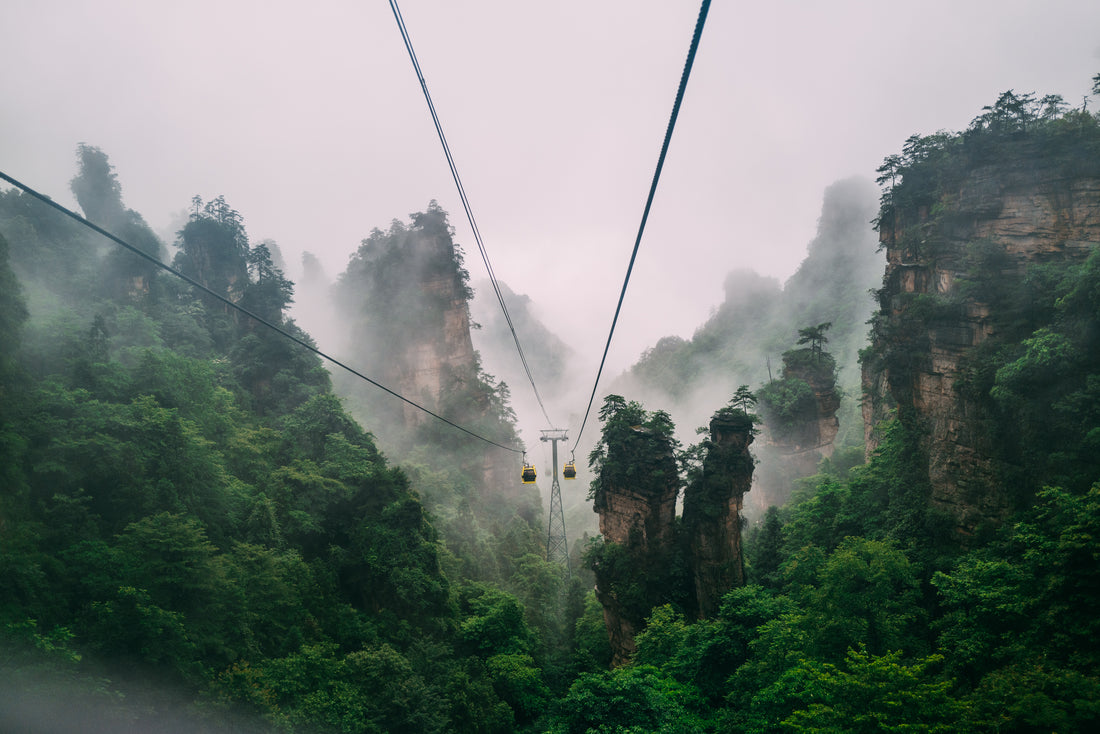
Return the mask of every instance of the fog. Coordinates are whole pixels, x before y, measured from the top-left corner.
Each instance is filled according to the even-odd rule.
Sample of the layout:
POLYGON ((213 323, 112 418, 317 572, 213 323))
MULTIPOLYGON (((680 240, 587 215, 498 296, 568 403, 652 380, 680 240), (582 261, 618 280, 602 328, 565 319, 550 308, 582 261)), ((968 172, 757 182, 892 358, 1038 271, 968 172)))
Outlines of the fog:
MULTIPOLYGON (((433 198, 449 213, 476 291, 475 318, 490 324, 495 302, 417 81, 387 3, 332 2, 305 10, 299 3, 158 3, 11 0, 3 5, 0 38, 8 61, 0 78, 0 169, 70 206, 77 143, 98 146, 109 155, 125 191, 125 202, 170 243, 192 196, 221 196, 244 216, 251 241, 274 241, 296 286, 296 317, 324 349, 338 344, 342 314, 327 315, 329 287, 371 230, 425 209, 433 198)), ((769 294, 793 277, 816 236, 826 187, 851 175, 873 180, 876 167, 912 134, 962 128, 1005 89, 1060 95, 1080 106, 1100 65, 1100 4, 1076 0, 885 3, 848 0, 834 3, 714 3, 708 19, 595 405, 642 354, 667 336, 686 340, 748 284, 769 294)), ((496 275, 532 317, 519 335, 540 371, 552 354, 563 358, 539 386, 556 427, 578 431, 624 277, 698 12, 696 3, 638 2, 527 4, 433 0, 406 4, 402 12, 496 275)), ((513 353, 475 334, 489 372, 509 381, 524 440, 534 449, 543 418, 513 353)), ((684 403, 676 424, 688 434, 721 404, 728 384, 760 381, 759 361, 684 403)), ((599 431, 592 415, 577 460, 599 431)))
MULTIPOLYGON (((370 230, 424 209, 433 197, 449 213, 467 253, 476 251, 416 78, 387 3, 332 2, 306 11, 294 3, 15 2, 4 3, 0 40, 8 59, 0 83, 0 168, 67 204, 76 143, 85 142, 107 152, 126 188, 126 205, 143 214, 157 232, 169 231, 193 195, 224 197, 245 216, 252 241, 277 240, 296 281, 303 251, 314 253, 328 274, 338 273, 370 230)), ((1004 89, 1059 94, 1078 105, 1100 65, 1100 4, 1076 1, 982 2, 713 4, 609 359, 611 372, 623 370, 662 335, 689 336, 720 301, 726 273, 741 267, 784 280, 794 272, 814 234, 822 190, 831 182, 850 175, 867 175, 911 133, 961 128, 1004 89)), ((697 16, 697 4, 657 2, 559 3, 537 7, 505 2, 436 2, 407 3, 402 12, 497 275, 544 310, 547 325, 583 356, 602 351, 697 16)), ((474 282, 485 277, 484 265, 468 260, 474 282)))

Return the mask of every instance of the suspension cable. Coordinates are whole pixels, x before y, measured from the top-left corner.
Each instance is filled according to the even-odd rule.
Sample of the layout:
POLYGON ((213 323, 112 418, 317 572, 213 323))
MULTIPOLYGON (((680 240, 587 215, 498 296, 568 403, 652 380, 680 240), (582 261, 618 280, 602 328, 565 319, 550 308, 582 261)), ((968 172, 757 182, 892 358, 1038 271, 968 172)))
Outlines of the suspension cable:
POLYGON ((535 383, 533 376, 490 262, 481 236, 438 116, 429 92, 402 16, 396 0, 390 0, 390 5, 429 109, 434 124, 468 220, 491 283, 516 346, 522 364, 541 410, 548 424, 553 426, 535 383))
POLYGON ((709 8, 710 0, 703 0, 672 111, 635 242, 602 357, 582 423, 577 435, 573 450, 580 444, 580 439, 589 416, 609 350, 639 247, 651 207, 677 118, 709 8))

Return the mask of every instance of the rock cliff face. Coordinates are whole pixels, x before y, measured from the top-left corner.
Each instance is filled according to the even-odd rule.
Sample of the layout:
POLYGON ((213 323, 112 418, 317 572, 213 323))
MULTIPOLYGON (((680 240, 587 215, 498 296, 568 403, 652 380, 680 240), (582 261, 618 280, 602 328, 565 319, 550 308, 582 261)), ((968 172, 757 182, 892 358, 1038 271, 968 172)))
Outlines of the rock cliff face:
POLYGON ((822 458, 832 455, 839 425, 840 394, 836 384, 836 362, 830 354, 821 350, 795 349, 783 354, 784 365, 780 378, 767 383, 757 394, 765 432, 761 455, 762 469, 758 477, 758 510, 763 511, 770 505, 781 505, 789 499, 791 489, 799 478, 814 475, 822 458))
POLYGON ((872 352, 863 367, 863 415, 869 452, 876 446, 875 425, 894 410, 924 430, 932 504, 955 518, 956 531, 964 536, 986 523, 1001 521, 1011 509, 1006 494, 998 490, 994 460, 980 405, 961 389, 966 360, 987 340, 1006 327, 983 285, 1024 275, 1033 264, 1055 260, 1084 259, 1100 239, 1100 180, 1075 176, 1063 166, 1044 166, 1042 160, 1021 154, 1018 164, 998 162, 971 168, 961 178, 961 182, 932 205, 891 211, 880 220, 880 239, 887 253, 887 264, 872 335, 872 352))
POLYGON ((599 528, 604 541, 618 545, 627 560, 617 563, 604 562, 596 566, 596 595, 604 609, 604 618, 612 650, 612 666, 627 663, 635 649, 634 636, 644 623, 645 615, 661 594, 660 579, 674 548, 674 518, 678 492, 677 469, 670 442, 642 427, 628 429, 633 433, 623 445, 609 447, 613 460, 631 461, 633 456, 642 456, 651 469, 641 481, 622 482, 610 477, 596 494, 594 510, 599 514, 599 528))
POLYGON ((837 388, 832 360, 825 370, 808 365, 784 364, 784 377, 802 380, 809 385, 813 393, 813 410, 802 425, 788 438, 775 438, 774 445, 783 453, 810 455, 815 465, 820 458, 832 455, 835 439, 839 430, 838 410, 840 406, 840 397, 837 388))
MULTIPOLYGON (((387 359, 388 376, 400 394, 419 397, 418 402, 433 410, 438 410, 445 391, 460 389, 463 378, 471 379, 475 376, 476 359, 471 337, 471 322, 467 301, 460 283, 451 275, 429 275, 411 286, 419 291, 421 302, 435 304, 438 309, 438 316, 432 328, 407 335, 387 359)), ((431 418, 425 413, 404 403, 403 412, 406 427, 417 427, 431 418)))
POLYGON ((748 449, 754 437, 752 421, 739 416, 719 413, 710 422, 711 447, 705 460, 700 480, 685 490, 683 522, 687 536, 697 615, 706 619, 717 613, 722 596, 730 589, 744 583, 743 558, 741 552, 741 512, 743 495, 751 489, 754 461, 748 449))
POLYGON ((594 509, 598 514, 603 544, 596 549, 593 566, 596 578, 596 594, 603 607, 615 666, 628 662, 635 650, 634 637, 655 605, 672 604, 693 616, 708 617, 717 612, 722 595, 744 581, 739 518, 743 495, 751 486, 754 461, 748 449, 753 437, 753 419, 742 410, 728 407, 717 412, 710 423, 711 436, 698 470, 693 470, 685 493, 683 523, 675 522, 676 501, 680 485, 678 466, 672 447, 672 426, 664 413, 647 414, 640 406, 612 395, 600 416, 606 421, 602 442, 594 452, 599 477, 593 484, 594 509))
MULTIPOLYGON (((387 387, 436 412, 444 408, 448 398, 476 382, 478 365, 470 334, 468 275, 462 265, 462 256, 455 245, 445 213, 434 204, 427 211, 413 215, 412 227, 395 221, 389 231, 376 230, 361 245, 337 283, 336 295, 344 310, 359 317, 347 351, 387 387)), ((400 420, 407 429, 415 429, 431 419, 424 412, 373 391, 371 410, 384 420, 400 420)))
MULTIPOLYGON (((484 376, 471 337, 468 277, 445 212, 433 202, 427 211, 412 215, 411 226, 395 221, 388 231, 375 230, 361 245, 337 283, 335 295, 344 312, 357 316, 346 351, 351 360, 383 385, 423 407, 461 425, 479 425, 482 431, 501 441, 511 442, 515 433, 502 392, 484 376)), ((483 507, 501 505, 494 500, 515 487, 518 467, 514 458, 495 448, 480 454, 456 433, 417 408, 382 391, 355 383, 346 388, 356 398, 354 408, 365 425, 382 427, 389 443, 383 447, 396 458, 419 446, 429 446, 437 462, 470 477, 483 507)))

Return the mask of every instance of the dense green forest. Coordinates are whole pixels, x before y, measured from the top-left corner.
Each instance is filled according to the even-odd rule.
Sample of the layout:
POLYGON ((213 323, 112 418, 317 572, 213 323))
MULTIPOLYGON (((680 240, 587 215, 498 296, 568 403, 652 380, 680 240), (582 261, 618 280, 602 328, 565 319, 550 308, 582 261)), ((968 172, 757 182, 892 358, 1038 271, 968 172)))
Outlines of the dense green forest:
MULTIPOLYGON (((0 192, 0 726, 13 731, 559 732, 1096 731, 1100 723, 1100 254, 1094 242, 1087 260, 1044 263, 1013 281, 976 261, 971 288, 986 289, 1000 328, 969 366, 967 389, 981 398, 1002 463, 1002 490, 1021 499, 1019 513, 966 544, 958 542, 932 507, 917 423, 900 416, 878 427, 878 448, 859 466, 827 460, 747 534, 744 585, 728 590, 716 615, 700 620, 674 592, 647 610, 633 660, 613 669, 601 611, 585 568, 566 576, 544 559, 542 514, 527 498, 483 497, 448 466, 473 460, 434 426, 406 438, 401 466, 379 450, 369 421, 353 421, 317 357, 17 191, 0 192)), ((969 167, 1061 155, 1079 176, 1094 176, 1100 156, 1100 120, 1048 98, 1003 97, 966 131, 913 138, 883 166, 882 216, 912 202, 934 204, 969 167)), ((241 214, 220 197, 196 200, 173 246, 175 268, 308 342, 286 313, 295 293, 265 244, 249 241, 241 214)), ((72 189, 87 217, 148 253, 169 257, 142 217, 124 206, 121 187, 103 151, 81 145, 72 189)), ((359 258, 387 257, 410 229, 447 230, 444 213, 433 207, 367 239, 359 258)), ((508 427, 507 392, 482 373, 471 376, 485 427, 508 427)), ((606 414, 599 465, 633 429, 606 414)), ((825 324, 833 314, 795 310, 782 338, 825 324)), ((671 438, 669 414, 631 402, 629 408, 671 438)), ((674 446, 682 476, 695 477, 699 448, 674 446)), ((918 333, 953 304, 931 302, 910 328, 918 333)), ((868 349, 865 365, 906 355, 868 349)), ((814 363, 826 362, 822 344, 812 343, 814 363)), ((466 285, 460 261, 447 272, 466 285)), ((594 544, 588 564, 607 556, 594 544)), ((856 328, 837 320, 833 334, 856 328)))
MULTIPOLYGON (((252 729, 298 731, 515 731, 532 727, 576 669, 564 610, 583 605, 556 568, 542 560, 541 518, 498 507, 492 518, 479 517, 454 487, 435 500, 442 517, 430 518, 408 474, 381 454, 372 435, 350 417, 317 356, 150 265, 21 192, 0 193, 0 265, 3 343, 0 442, 3 491, 0 501, 0 627, 3 643, 0 716, 22 716, 51 730, 252 729)), ((220 197, 206 203, 197 197, 174 245, 176 269, 308 342, 286 314, 294 292, 264 243, 250 243, 241 214, 220 197)), ((138 214, 123 207, 121 189, 104 152, 82 145, 72 188, 87 218, 162 259, 166 251, 138 214)), ((411 468, 420 487, 447 484, 448 478, 425 460, 411 468)), ((0 728, 18 730, 18 718, 0 728)))

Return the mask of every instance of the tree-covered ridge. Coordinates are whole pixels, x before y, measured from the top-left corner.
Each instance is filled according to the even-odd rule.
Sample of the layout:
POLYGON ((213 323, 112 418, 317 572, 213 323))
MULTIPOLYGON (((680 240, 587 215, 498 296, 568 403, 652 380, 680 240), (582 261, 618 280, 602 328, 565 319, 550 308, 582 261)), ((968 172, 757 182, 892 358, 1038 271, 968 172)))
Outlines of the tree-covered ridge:
POLYGON ((1025 503, 1045 484, 1085 491, 1097 477, 1097 447, 1091 435, 1100 416, 1092 383, 1098 371, 1095 298, 1089 294, 1098 256, 1095 242, 1080 242, 1070 231, 1071 221, 1056 226, 1044 248, 1032 255, 1022 255, 1011 244, 975 236, 956 246, 977 219, 996 215, 1003 203, 994 190, 1029 188, 1054 203, 1087 197, 1088 182, 1100 180, 1100 121, 1085 109, 1068 109, 1059 97, 1006 92, 962 132, 910 137, 901 154, 888 157, 880 170, 883 195, 877 224, 902 259, 955 273, 956 285, 945 292, 891 294, 888 286, 879 291, 880 311, 872 321, 876 339, 861 357, 871 373, 890 373, 890 391, 908 422, 915 373, 928 367, 930 334, 944 333, 980 311, 985 338, 962 359, 956 389, 979 420, 995 476, 1012 504, 1025 503))
POLYGON ((1100 174, 1100 122, 1084 109, 1070 109, 1059 95, 1047 95, 1039 99, 1032 93, 1018 94, 1010 90, 1001 94, 994 104, 983 108, 983 113, 973 120, 967 130, 957 133, 942 130, 930 135, 914 135, 906 140, 901 153, 888 156, 878 170, 878 182, 883 188, 878 222, 918 238, 919 234, 910 228, 919 224, 920 211, 930 212, 945 194, 954 193, 966 172, 977 167, 1030 157, 1042 161, 1044 167, 1059 168, 1069 177, 1095 177, 1100 174))
MULTIPOLYGON (((152 730, 178 718, 188 730, 309 731, 517 731, 539 718, 551 694, 546 682, 569 674, 568 643, 556 605, 563 580, 541 560, 537 536, 526 523, 501 527, 498 538, 461 531, 475 522, 460 510, 446 525, 450 538, 444 543, 403 471, 390 463, 330 389, 328 375, 315 356, 222 303, 195 295, 172 277, 150 270, 136 283, 124 258, 21 193, 0 193, 0 325, 6 338, 0 372, 0 627, 2 699, 25 702, 14 709, 0 704, 0 729, 36 723, 46 729, 152 730), (476 569, 494 584, 479 586, 465 569, 476 569)), ((294 287, 276 266, 269 245, 248 240, 242 216, 219 197, 195 205, 177 240, 176 266, 258 315, 308 341, 285 315, 294 287)), ((83 147, 74 187, 91 212, 123 212, 121 188, 101 153, 83 147)))

